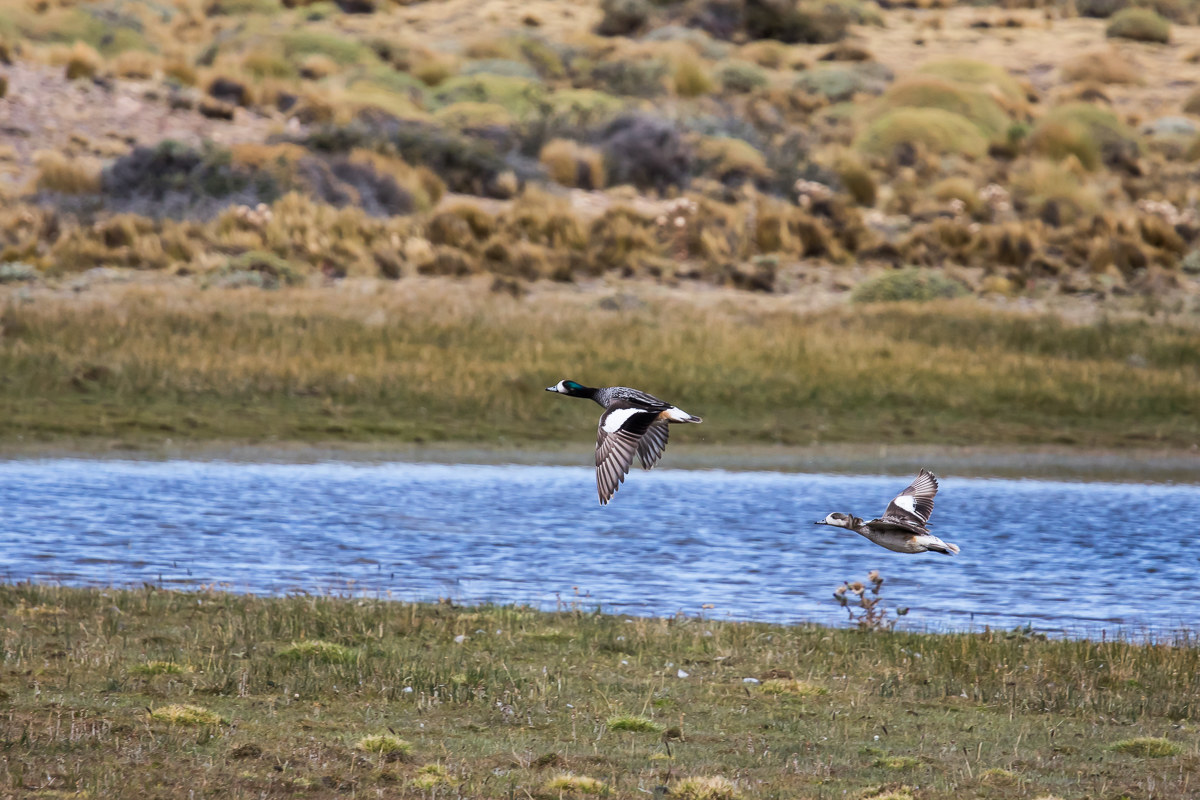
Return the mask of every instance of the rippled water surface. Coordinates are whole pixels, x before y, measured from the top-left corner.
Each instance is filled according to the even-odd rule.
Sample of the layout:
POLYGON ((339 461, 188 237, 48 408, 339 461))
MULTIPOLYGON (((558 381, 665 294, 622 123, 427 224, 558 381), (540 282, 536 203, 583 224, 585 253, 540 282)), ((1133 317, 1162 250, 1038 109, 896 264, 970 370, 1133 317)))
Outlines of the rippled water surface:
POLYGON ((402 599, 517 602, 549 607, 576 600, 609 611, 664 615, 678 612, 744 619, 838 623, 845 619, 830 593, 844 579, 862 579, 870 568, 883 572, 887 602, 912 608, 906 624, 930 628, 1032 625, 1037 629, 1075 633, 1200 627, 1200 487, 944 478, 932 522, 936 533, 963 548, 960 556, 894 554, 848 532, 810 524, 834 510, 875 517, 907 482, 903 477, 856 477, 749 472, 637 471, 608 508, 596 505, 593 472, 586 468, 401 464, 268 464, 55 460, 0 462, 0 578, 84 585, 208 585, 252 593, 383 591, 402 599))

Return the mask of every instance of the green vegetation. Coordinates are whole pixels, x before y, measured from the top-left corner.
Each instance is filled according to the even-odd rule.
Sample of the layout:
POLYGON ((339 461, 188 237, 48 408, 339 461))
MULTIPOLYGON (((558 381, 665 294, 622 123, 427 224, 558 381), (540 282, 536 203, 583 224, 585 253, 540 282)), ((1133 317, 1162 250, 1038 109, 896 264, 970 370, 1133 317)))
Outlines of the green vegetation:
POLYGON ((920 146, 936 154, 957 154, 969 157, 982 157, 987 151, 987 140, 980 128, 962 115, 938 108, 921 108, 902 107, 884 114, 869 124, 855 140, 854 146, 863 153, 886 157, 892 155, 898 146, 920 146))
POLYGON ((5 284, 0 325, 0 440, 188 441, 470 441, 502 446, 541 442, 577 442, 588 418, 578 405, 549 397, 540 390, 564 376, 602 385, 652 375, 648 390, 684 401, 709 421, 695 432, 699 442, 899 442, 921 431, 922 441, 981 444, 1067 442, 1094 446, 1153 445, 1189 447, 1200 441, 1200 338, 1192 324, 1129 320, 1074 325, 1055 316, 992 311, 971 300, 850 306, 799 314, 785 302, 762 304, 750 315, 737 295, 710 304, 678 291, 647 300, 547 289, 523 299, 488 291, 488 284, 401 280, 396 283, 349 284, 343 289, 279 289, 266 298, 261 290, 103 284, 77 293, 26 292, 25 284, 5 284), (617 356, 604 345, 615 338, 627 344, 617 356), (892 376, 881 402, 879 374, 892 376))
POLYGON ((578 609, 546 614, 521 607, 414 605, 367 597, 260 598, 212 592, 84 590, 5 584, 0 589, 5 703, 0 732, 7 744, 2 784, 10 794, 43 794, 48 778, 58 794, 113 798, 196 796, 336 797, 348 793, 410 797, 453 791, 465 796, 640 796, 640 790, 665 784, 671 797, 711 800, 776 796, 1011 800, 1050 796, 1143 796, 1147 785, 1164 796, 1186 797, 1199 757, 1192 728, 1200 698, 1200 650, 1194 642, 1050 641, 1027 632, 937 635, 723 622, 693 618, 649 619, 600 615, 578 609), (325 640, 363 651, 356 664, 281 658, 280 649, 296 640, 325 640), (624 709, 643 709, 674 726, 661 736, 613 732, 605 722, 624 709), (758 692, 752 681, 788 672, 825 691, 803 694, 758 692), (196 665, 185 674, 146 675, 135 669, 148 658, 196 665))
POLYGON ((859 284, 853 291, 852 298, 861 303, 911 301, 922 302, 943 298, 961 297, 967 293, 967 289, 962 283, 944 275, 940 272, 913 268, 907 268, 882 273, 859 284))
POLYGON ((612 731, 622 731, 656 733, 661 733, 665 730, 665 726, 659 724, 646 717, 624 714, 611 717, 606 721, 607 728, 612 731))
POLYGON ((1105 32, 1108 37, 1167 44, 1170 40, 1170 23, 1152 9, 1144 8, 1126 8, 1113 15, 1105 32))

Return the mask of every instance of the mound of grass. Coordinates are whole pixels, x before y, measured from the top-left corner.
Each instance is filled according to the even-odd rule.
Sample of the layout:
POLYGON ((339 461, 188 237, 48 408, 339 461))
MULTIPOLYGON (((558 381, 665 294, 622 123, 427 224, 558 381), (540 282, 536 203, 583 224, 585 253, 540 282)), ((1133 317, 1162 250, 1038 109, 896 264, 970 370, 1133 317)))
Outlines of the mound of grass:
POLYGON ((1140 85, 1143 81, 1140 67, 1118 49, 1110 48, 1089 51, 1075 56, 1064 62, 1061 68, 1061 75, 1064 80, 1075 82, 1090 82, 1104 84, 1140 85))
POLYGON ((648 718, 636 715, 622 714, 610 717, 605 722, 609 730, 652 733, 661 733, 665 730, 665 726, 659 724, 648 718))
POLYGON ((596 33, 605 36, 629 36, 635 34, 645 26, 650 17, 651 7, 647 0, 601 0, 602 17, 596 28, 596 33))
POLYGON ((388 734, 372 734, 359 739, 355 744, 355 749, 360 751, 382 756, 406 756, 412 753, 413 745, 409 742, 390 733, 388 734))
POLYGON ((1111 746, 1111 750, 1142 758, 1162 758, 1177 755, 1183 752, 1183 748, 1176 744, 1164 738, 1146 737, 1137 737, 1118 741, 1111 746))
POLYGON ((540 82, 523 78, 498 75, 477 74, 456 76, 443 81, 431 95, 432 102, 439 107, 461 102, 492 103, 503 107, 516 117, 521 118, 530 116, 539 109, 545 94, 545 88, 540 82))
POLYGON ((824 687, 800 680, 785 678, 768 678, 761 683, 760 690, 766 694, 791 695, 802 697, 814 697, 828 694, 828 690, 824 687))
POLYGON ((302 640, 279 650, 277 655, 282 658, 292 660, 307 660, 325 663, 353 663, 357 658, 358 652, 352 648, 322 640, 302 640))
POLYGON ((188 671, 185 667, 174 662, 162 661, 149 661, 144 663, 135 665, 129 668, 129 673, 148 676, 165 675, 176 675, 183 674, 188 671))
POLYGON ((961 283, 946 276, 941 271, 913 268, 906 268, 882 273, 857 285, 852 292, 852 301, 860 303, 895 302, 924 302, 933 300, 959 297, 967 294, 969 289, 961 283))
POLYGON ((906 756, 887 756, 876 759, 873 763, 874 766, 890 770, 903 771, 914 769, 920 765, 920 761, 914 757, 906 756))
POLYGON ((455 782, 442 765, 434 763, 424 765, 418 769, 413 779, 413 786, 423 791, 429 791, 441 787, 453 787, 455 782))
POLYGON ((173 704, 152 709, 149 715, 152 720, 186 726, 215 726, 223 723, 222 718, 217 714, 200 706, 185 704, 173 704))
POLYGON ((859 93, 878 94, 884 91, 890 79, 890 74, 883 68, 870 64, 844 66, 840 65, 825 65, 800 73, 794 84, 795 88, 825 98, 831 102, 837 103, 849 100, 859 93))
POLYGON ((733 782, 722 776, 717 775, 686 778, 670 786, 670 796, 679 800, 740 800, 742 794, 733 782))
POLYGON ((672 79, 675 93, 681 97, 694 98, 711 93, 715 87, 708 68, 698 58, 689 55, 676 60, 673 68, 672 79))
POLYGON ((285 56, 298 66, 307 57, 317 55, 326 57, 343 66, 367 62, 373 54, 370 49, 360 41, 316 30, 299 29, 285 32, 279 41, 285 56))
POLYGON ((40 191, 77 195, 82 194, 93 194, 101 190, 101 175, 97 165, 67 157, 55 151, 45 151, 37 155, 36 160, 37 167, 36 188, 40 191))
POLYGON ((760 0, 751 0, 744 4, 742 20, 746 34, 752 39, 772 39, 788 44, 824 44, 838 42, 846 35, 848 27, 854 20, 846 7, 835 3, 803 2, 764 2, 760 0))
POLYGON ((1170 22, 1151 9, 1145 8, 1126 8, 1115 14, 1106 29, 1106 36, 1110 38, 1121 38, 1135 41, 1167 44, 1170 40, 1170 22))
POLYGON ((604 161, 600 151, 571 140, 555 139, 544 144, 539 154, 539 160, 553 181, 563 186, 576 187, 590 190, 604 188, 604 161))
POLYGON ((437 121, 458 129, 501 128, 507 128, 514 124, 514 117, 504 105, 492 102, 459 101, 445 106, 435 112, 434 117, 437 121))
POLYGON ((880 98, 876 105, 876 116, 897 108, 932 108, 954 113, 970 121, 991 141, 1001 138, 1013 121, 990 94, 982 90, 929 75, 918 75, 893 84, 880 98))
POLYGON ((1058 160, 1073 155, 1086 169, 1094 170, 1105 164, 1119 163, 1137 154, 1139 147, 1136 133, 1119 120, 1114 113, 1102 107, 1084 102, 1075 102, 1056 107, 1041 117, 1034 126, 1027 140, 1027 146, 1031 153, 1058 160))
POLYGON ((715 76, 723 91, 733 93, 748 93, 767 86, 769 81, 767 74, 764 70, 752 62, 733 58, 718 65, 715 72, 715 76))
POLYGON ((1076 10, 1080 16, 1094 18, 1108 18, 1119 11, 1129 6, 1130 0, 1076 0, 1076 10))
POLYGON ((1009 112, 1024 110, 1027 106, 1026 93, 1019 82, 1002 67, 986 62, 965 58, 945 58, 924 63, 916 70, 919 74, 935 76, 962 85, 970 85, 982 90, 1000 99, 1009 112))
POLYGON ((550 797, 557 797, 583 795, 602 795, 608 793, 608 788, 606 784, 594 778, 567 773, 560 773, 547 780, 541 787, 541 794, 550 797))
POLYGON ((764 154, 746 141, 731 137, 703 137, 697 145, 695 152, 698 167, 706 174, 715 177, 723 182, 733 184, 740 183, 746 180, 765 181, 772 177, 772 172, 768 167, 764 154))
POLYGON ((891 157, 900 146, 920 146, 939 154, 956 154, 978 158, 986 154, 988 141, 977 125, 959 114, 936 108, 900 108, 883 114, 873 121, 855 138, 853 146, 864 154, 891 157))

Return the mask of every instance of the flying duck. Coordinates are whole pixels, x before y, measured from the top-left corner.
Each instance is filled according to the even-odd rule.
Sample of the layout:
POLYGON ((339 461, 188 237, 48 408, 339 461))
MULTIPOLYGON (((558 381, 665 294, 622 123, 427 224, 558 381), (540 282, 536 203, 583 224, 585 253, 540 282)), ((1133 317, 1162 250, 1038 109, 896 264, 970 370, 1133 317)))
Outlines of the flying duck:
POLYGON ((943 540, 929 532, 926 526, 933 509, 934 497, 938 489, 938 480, 932 472, 922 469, 912 483, 890 502, 882 517, 865 522, 854 515, 834 512, 813 524, 834 526, 852 530, 881 546, 892 551, 912 554, 929 551, 952 555, 958 553, 961 548, 943 540))
POLYGON ((651 469, 658 461, 668 443, 668 423, 701 423, 701 419, 647 393, 628 387, 591 388, 570 380, 564 380, 545 390, 575 397, 590 398, 605 409, 599 421, 595 458, 597 485, 600 505, 607 504, 625 478, 636 452, 644 468, 651 469))

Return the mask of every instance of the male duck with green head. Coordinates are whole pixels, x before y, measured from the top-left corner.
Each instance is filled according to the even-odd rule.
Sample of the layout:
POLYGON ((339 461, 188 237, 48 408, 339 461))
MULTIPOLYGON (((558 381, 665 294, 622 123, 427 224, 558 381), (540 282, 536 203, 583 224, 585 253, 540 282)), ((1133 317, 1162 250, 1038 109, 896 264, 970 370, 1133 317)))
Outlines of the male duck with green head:
POLYGON ((668 424, 673 423, 699 423, 703 420, 645 392, 627 387, 591 388, 570 380, 564 380, 545 390, 575 397, 590 398, 605 409, 599 421, 595 459, 598 495, 601 505, 607 504, 622 483, 631 466, 635 451, 646 469, 651 469, 660 459, 668 441, 668 424))

